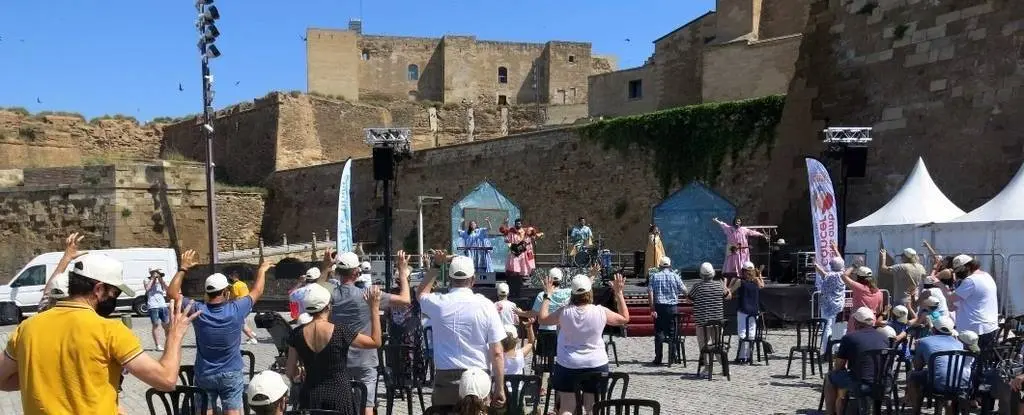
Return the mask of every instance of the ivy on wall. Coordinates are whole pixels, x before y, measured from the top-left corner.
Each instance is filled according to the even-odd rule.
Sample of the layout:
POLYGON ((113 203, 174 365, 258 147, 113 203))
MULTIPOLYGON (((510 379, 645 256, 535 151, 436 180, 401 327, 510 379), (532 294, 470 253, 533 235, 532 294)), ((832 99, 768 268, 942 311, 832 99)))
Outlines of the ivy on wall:
POLYGON ((728 155, 734 161, 739 159, 745 149, 751 154, 762 146, 768 154, 773 147, 776 127, 781 119, 785 99, 784 95, 773 95, 747 100, 704 104, 682 107, 640 115, 603 120, 579 127, 578 131, 584 139, 596 141, 602 144, 605 150, 616 149, 627 155, 631 150, 651 154, 653 161, 653 168, 665 194, 675 183, 686 184, 694 180, 713 182, 720 175, 723 163, 728 155))

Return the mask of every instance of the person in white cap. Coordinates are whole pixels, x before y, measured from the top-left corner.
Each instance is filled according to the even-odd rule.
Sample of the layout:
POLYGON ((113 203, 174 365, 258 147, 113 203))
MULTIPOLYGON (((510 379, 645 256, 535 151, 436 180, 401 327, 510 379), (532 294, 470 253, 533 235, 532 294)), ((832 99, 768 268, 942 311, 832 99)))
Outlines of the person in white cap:
MULTIPOLYGON (((370 335, 363 334, 345 325, 332 323, 329 319, 331 315, 331 291, 318 284, 313 284, 303 299, 303 311, 310 314, 312 321, 300 328, 292 331, 288 341, 289 348, 286 369, 289 378, 298 379, 300 361, 305 372, 298 398, 298 409, 312 409, 349 412, 353 406, 353 399, 350 375, 346 361, 350 350, 366 350, 375 351, 382 343, 380 318, 371 319, 370 335)), ((381 295, 380 288, 372 287, 367 290, 367 310, 378 311, 381 295)))
POLYGON ((316 267, 311 267, 299 278, 296 286, 289 291, 289 303, 290 313, 293 320, 298 318, 301 313, 301 306, 303 298, 308 291, 311 284, 316 284, 322 275, 320 269, 316 267))
POLYGON ((885 249, 880 249, 879 272, 883 278, 880 282, 881 286, 890 290, 890 305, 898 305, 911 306, 913 298, 917 296, 918 290, 923 277, 928 274, 927 270, 921 265, 916 251, 911 248, 905 248, 901 254, 901 264, 888 265, 888 257, 885 249))
MULTIPOLYGON (((851 267, 845 271, 842 277, 846 285, 851 292, 851 307, 854 309, 865 307, 873 311, 876 315, 881 314, 884 308, 884 292, 878 288, 871 269, 865 266, 861 266, 855 268, 851 267)), ((847 332, 855 330, 858 326, 851 315, 847 327, 847 332)))
POLYGON ((179 264, 180 269, 173 277, 168 289, 168 297, 202 311, 194 324, 197 350, 195 364, 195 386, 205 391, 211 408, 219 401, 224 415, 237 415, 242 414, 245 384, 247 380, 241 354, 241 336, 247 317, 264 292, 267 271, 272 265, 265 258, 259 266, 252 288, 244 297, 232 298, 232 288, 226 276, 216 272, 205 279, 205 302, 199 302, 183 296, 181 289, 188 270, 196 264, 193 250, 191 256, 183 256, 179 264))
POLYGON ((527 357, 531 354, 535 340, 534 334, 531 325, 528 324, 523 327, 527 337, 527 343, 521 347, 519 345, 518 327, 511 325, 505 325, 506 338, 502 341, 502 345, 504 352, 504 357, 505 366, 504 373, 507 375, 521 375, 525 374, 526 361, 527 357))
POLYGON ((558 325, 557 353, 551 376, 551 386, 559 395, 556 413, 561 415, 575 413, 577 388, 582 381, 581 389, 584 394, 584 409, 586 413, 593 413, 587 402, 593 403, 593 394, 597 393, 597 384, 592 382, 583 382, 585 377, 594 373, 607 373, 609 361, 603 338, 603 333, 606 326, 623 326, 629 322, 629 311, 623 295, 625 284, 623 275, 617 274, 611 283, 611 287, 616 304, 621 313, 617 313, 602 306, 594 304, 593 281, 588 275, 575 275, 570 282, 572 293, 569 305, 560 308, 551 313, 547 307, 550 296, 554 291, 554 286, 551 278, 546 279, 544 287, 545 296, 538 320, 539 324, 558 325))
MULTIPOLYGON (((658 260, 658 271, 650 275, 647 292, 649 305, 651 314, 654 319, 654 360, 649 364, 653 366, 662 365, 663 345, 666 341, 671 345, 677 330, 676 317, 678 313, 679 298, 687 295, 687 289, 679 275, 671 269, 671 259, 665 255, 658 260)), ((669 347, 668 365, 674 364, 678 357, 675 348, 669 347)))
POLYGON ((372 270, 372 264, 368 261, 364 261, 360 263, 360 276, 356 279, 355 284, 358 288, 365 288, 369 287, 373 285, 372 270))
POLYGON ((822 329, 820 351, 823 356, 827 354, 827 344, 832 338, 832 329, 838 315, 843 309, 845 305, 845 295, 846 285, 843 279, 843 272, 845 268, 845 261, 839 253, 834 253, 833 257, 828 262, 828 269, 824 268, 815 261, 814 265, 816 269, 815 287, 818 294, 818 305, 820 318, 826 320, 822 329))
MULTIPOLYGON (((182 340, 191 322, 198 315, 178 302, 171 304, 170 322, 165 342, 166 349, 158 361, 145 353, 139 340, 132 331, 118 320, 107 318, 115 309, 117 298, 124 294, 132 298, 136 295, 123 281, 123 263, 101 253, 79 254, 73 251, 68 270, 68 297, 49 309, 20 323, 7 341, 6 348, 0 359, 0 391, 20 391, 22 411, 26 414, 114 414, 119 412, 118 403, 119 377, 125 370, 153 388, 165 391, 174 390, 180 368, 182 340)), ((69 243, 67 252, 78 250, 69 243)))
MULTIPOLYGON (((723 279, 715 280, 716 272, 711 263, 706 262, 701 264, 699 271, 701 281, 694 283, 689 292, 689 296, 693 304, 693 323, 698 326, 713 322, 721 322, 724 318, 724 305, 723 301, 731 298, 731 293, 726 287, 723 279)), ((717 336, 717 329, 697 329, 696 333, 697 341, 699 347, 705 346, 709 339, 717 336)), ((707 370, 711 369, 706 361, 703 367, 707 370)))
MULTIPOLYGON (((935 353, 964 350, 964 346, 960 341, 952 319, 947 316, 943 316, 933 323, 932 335, 921 338, 917 342, 912 363, 914 370, 909 374, 907 390, 907 399, 913 404, 913 413, 920 413, 923 395, 921 391, 929 385, 945 385, 948 373, 947 369, 953 357, 940 357, 936 359, 934 369, 935 377, 930 379, 928 375, 927 365, 931 364, 932 357, 935 353)), ((973 360, 963 362, 966 366, 961 380, 965 383, 969 379, 971 371, 973 360)), ((954 362, 959 366, 960 362, 954 362)))
POLYGON ((853 322, 849 331, 844 335, 834 356, 834 370, 827 375, 825 383, 825 402, 827 414, 840 414, 845 412, 843 407, 845 395, 849 390, 858 388, 861 383, 872 383, 876 371, 874 359, 860 359, 866 352, 890 348, 890 341, 886 334, 874 329, 876 322, 876 316, 874 311, 866 307, 859 307, 852 313, 851 318, 853 322))
POLYGON ((450 257, 444 250, 432 250, 433 262, 436 268, 442 264, 450 262, 449 270, 451 287, 446 294, 431 293, 438 272, 431 270, 420 285, 417 294, 422 312, 431 319, 434 339, 444 339, 434 342, 433 359, 436 367, 433 383, 432 404, 437 405, 454 405, 459 399, 459 379, 468 369, 492 370, 493 382, 491 397, 499 405, 504 403, 504 351, 501 343, 507 336, 499 315, 493 303, 485 297, 472 291, 475 279, 475 265, 471 258, 463 256, 450 257))
POLYGON ((527 315, 522 312, 516 304, 508 299, 510 288, 508 284, 503 282, 496 285, 497 299, 495 306, 504 325, 508 325, 517 326, 519 323, 519 315, 527 315))
POLYGON ((922 307, 923 303, 926 298, 934 298, 937 305, 937 310, 943 314, 948 314, 951 316, 945 295, 942 289, 943 284, 936 276, 928 275, 923 278, 921 291, 916 303, 915 306, 922 307))
POLYGON ((169 316, 166 299, 167 284, 164 280, 164 275, 163 271, 157 268, 149 268, 149 277, 143 282, 148 308, 148 314, 152 325, 152 329, 151 333, 154 344, 157 351, 163 351, 162 346, 158 339, 158 331, 163 330, 166 337, 166 330, 169 323, 169 316))
MULTIPOLYGON (((548 312, 550 313, 559 308, 567 305, 571 295, 571 290, 567 287, 560 287, 564 277, 563 271, 559 268, 551 268, 548 272, 548 278, 551 279, 554 290, 550 293, 549 298, 548 312)), ((539 314, 544 299, 545 293, 542 291, 536 295, 532 308, 531 317, 536 318, 539 314)), ((555 325, 542 325, 538 325, 538 337, 550 335, 553 335, 557 328, 555 325)), ((549 351, 553 353, 554 344, 552 344, 549 351)))
MULTIPOLYGON (((373 321, 380 320, 378 312, 370 312, 365 295, 367 289, 356 287, 355 282, 362 273, 361 262, 357 254, 350 252, 343 252, 333 256, 334 274, 338 280, 328 282, 332 297, 330 319, 333 324, 346 326, 350 330, 369 336, 373 321)), ((348 372, 351 379, 364 384, 368 391, 364 405, 364 415, 372 415, 376 405, 376 396, 379 360, 376 350, 349 348, 347 360, 348 372)), ((410 304, 409 278, 411 271, 409 264, 409 255, 399 249, 395 255, 399 294, 381 293, 378 309, 384 310, 392 306, 406 306, 410 304)), ((329 248, 324 255, 325 261, 332 256, 329 248)), ((329 269, 322 269, 323 274, 328 274, 329 269)))
POLYGON ((491 377, 483 370, 475 368, 464 370, 457 381, 458 387, 458 400, 454 405, 455 413, 462 415, 487 415, 489 411, 490 395, 489 391, 492 383, 491 377))
POLYGON ((760 272, 753 263, 749 261, 743 264, 739 277, 734 279, 729 289, 736 300, 737 308, 737 335, 740 340, 735 364, 752 363, 752 352, 751 343, 742 340, 753 339, 757 333, 756 319, 760 308, 759 295, 760 289, 766 286, 760 272))
POLYGON ((270 370, 266 370, 255 375, 250 381, 246 389, 246 397, 252 412, 256 415, 284 415, 288 402, 288 393, 290 389, 290 382, 280 374, 270 370))
POLYGON ((999 312, 997 286, 991 275, 981 270, 978 261, 970 256, 962 254, 954 257, 952 264, 954 276, 960 283, 951 293, 943 287, 948 304, 955 305, 956 328, 973 331, 979 334, 979 345, 982 350, 987 350, 996 343, 999 330, 998 317, 999 312))

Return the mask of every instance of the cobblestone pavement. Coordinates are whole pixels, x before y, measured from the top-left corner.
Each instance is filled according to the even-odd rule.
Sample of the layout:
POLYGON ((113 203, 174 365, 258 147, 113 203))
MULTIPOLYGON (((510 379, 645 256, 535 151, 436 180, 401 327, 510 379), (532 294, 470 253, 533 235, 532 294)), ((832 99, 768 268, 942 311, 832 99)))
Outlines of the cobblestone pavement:
MULTIPOLYGON (((686 346, 689 362, 686 368, 676 365, 670 367, 648 367, 643 364, 653 359, 653 338, 617 339, 620 366, 612 365, 612 371, 629 373, 630 377, 628 395, 633 398, 654 399, 661 403, 664 414, 795 414, 816 410, 821 379, 816 375, 808 375, 807 381, 800 379, 799 359, 794 361, 793 370, 794 377, 785 377, 786 354, 795 341, 795 331, 778 329, 770 332, 768 338, 778 354, 770 361, 770 365, 731 366, 731 382, 720 375, 720 368, 717 364, 714 381, 695 379, 697 353, 695 339, 689 338, 686 346)), ((121 402, 126 414, 148 414, 144 395, 147 387, 130 375, 125 381, 121 402)), ((251 316, 249 322, 262 342, 257 345, 243 345, 244 349, 255 352, 257 371, 268 368, 276 354, 267 331, 255 328, 251 316)), ((153 351, 149 319, 135 318, 133 322, 134 331, 152 357, 159 357, 159 352, 153 351)), ((20 394, 0 392, 0 414, 22 414, 20 394)), ((190 364, 195 360, 195 341, 191 331, 185 340, 183 363, 190 364)), ((399 402, 394 413, 406 415, 405 402, 399 402)), ((0 338, 5 338, 14 326, 0 327, 0 338)), ((429 391, 426 399, 429 406, 429 391)))

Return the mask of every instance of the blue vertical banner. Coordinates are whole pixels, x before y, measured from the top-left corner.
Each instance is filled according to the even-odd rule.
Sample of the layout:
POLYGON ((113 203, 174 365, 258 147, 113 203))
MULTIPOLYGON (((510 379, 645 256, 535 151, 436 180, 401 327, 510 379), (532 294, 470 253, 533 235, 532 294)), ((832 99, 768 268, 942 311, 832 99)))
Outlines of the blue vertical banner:
POLYGON ((337 225, 336 233, 337 237, 337 252, 353 252, 353 240, 351 216, 351 167, 352 161, 350 157, 346 162, 344 166, 339 187, 337 225))
POLYGON ((821 162, 813 158, 805 158, 808 176, 812 226, 815 244, 815 262, 823 268, 828 270, 828 265, 834 254, 832 244, 837 243, 838 233, 838 224, 836 210, 838 203, 829 173, 821 162))

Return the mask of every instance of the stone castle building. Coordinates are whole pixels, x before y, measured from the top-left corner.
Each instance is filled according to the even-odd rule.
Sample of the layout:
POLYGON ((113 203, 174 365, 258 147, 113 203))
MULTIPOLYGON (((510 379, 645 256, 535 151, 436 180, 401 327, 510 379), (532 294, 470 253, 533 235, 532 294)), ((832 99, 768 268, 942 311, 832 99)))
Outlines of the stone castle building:
POLYGON ((642 66, 594 75, 589 78, 589 115, 594 116, 617 116, 637 114, 675 107, 710 102, 736 100, 786 92, 793 75, 808 11, 809 0, 717 0, 715 9, 654 40, 654 53, 642 66))
POLYGON ((477 40, 474 36, 447 36, 432 38, 368 35, 362 33, 361 22, 353 20, 347 30, 309 28, 306 35, 307 55, 307 92, 341 97, 352 102, 362 99, 406 100, 424 100, 449 103, 484 104, 520 104, 531 103, 560 105, 583 104, 588 101, 588 76, 611 71, 614 64, 610 59, 592 55, 591 43, 579 42, 551 41, 544 43, 524 43, 477 40))

